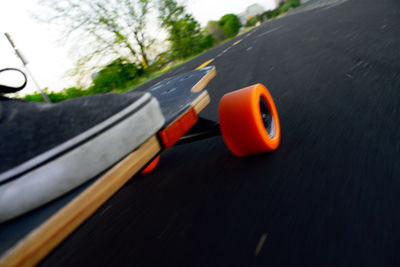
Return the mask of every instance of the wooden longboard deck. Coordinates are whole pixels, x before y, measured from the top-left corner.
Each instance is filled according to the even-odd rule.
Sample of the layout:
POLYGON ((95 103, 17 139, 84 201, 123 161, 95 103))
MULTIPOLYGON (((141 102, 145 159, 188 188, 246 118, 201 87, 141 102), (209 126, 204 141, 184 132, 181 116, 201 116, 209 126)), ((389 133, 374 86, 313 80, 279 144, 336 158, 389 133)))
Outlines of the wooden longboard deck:
MULTIPOLYGON (((125 184, 131 177, 137 173, 163 149, 158 137, 154 135, 138 148, 102 175, 53 202, 8 222, 0 224, 0 266, 32 266, 36 264, 77 228, 125 184)), ((161 81, 149 89, 150 93, 158 99, 162 112, 166 119, 165 128, 189 110, 194 110, 196 114, 206 107, 210 100, 208 93, 202 90, 216 74, 215 67, 207 67, 161 81)))
POLYGON ((162 113, 166 120, 166 124, 168 124, 179 116, 179 115, 192 106, 198 106, 197 102, 202 100, 205 96, 206 92, 202 90, 216 74, 215 67, 212 66, 192 71, 163 80, 148 89, 149 92, 159 101, 162 113))

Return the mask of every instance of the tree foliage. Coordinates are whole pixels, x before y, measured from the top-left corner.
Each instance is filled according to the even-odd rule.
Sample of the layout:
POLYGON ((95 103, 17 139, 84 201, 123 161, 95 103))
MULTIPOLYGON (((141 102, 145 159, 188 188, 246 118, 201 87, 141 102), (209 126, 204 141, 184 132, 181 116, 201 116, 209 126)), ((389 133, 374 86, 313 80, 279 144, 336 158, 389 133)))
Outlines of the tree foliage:
POLYGON ((80 40, 77 42, 77 50, 84 51, 84 62, 100 59, 104 61, 104 57, 124 57, 129 58, 133 61, 140 62, 143 68, 146 68, 149 63, 147 51, 154 41, 148 34, 146 24, 148 19, 150 0, 135 0, 137 1, 126 0, 42 0, 40 4, 48 10, 39 15, 39 19, 46 22, 59 24, 64 30, 65 36, 67 38, 74 34, 80 40))
MULTIPOLYGON (((78 64, 89 64, 96 66, 97 75, 91 81, 91 85, 84 84, 65 89, 60 92, 47 92, 52 102, 58 102, 66 99, 110 91, 121 92, 154 76, 155 72, 162 73, 172 63, 198 54, 211 46, 215 43, 236 35, 240 28, 240 22, 236 15, 230 14, 223 16, 219 22, 210 21, 204 31, 193 16, 186 12, 185 6, 181 5, 175 0, 38 0, 46 7, 49 12, 41 17, 46 22, 61 24, 67 36, 78 37, 76 50, 85 50, 78 64), (150 14, 150 1, 157 1, 160 26, 165 29, 168 35, 169 48, 161 53, 154 49, 155 40, 148 35, 149 30, 147 22, 151 16, 157 17, 155 13, 150 14), (100 60, 102 64, 92 64, 93 60, 100 60)), ((35 93, 24 98, 30 101, 43 101, 41 95, 35 93)))
POLYGON ((226 14, 219 20, 219 24, 221 27, 226 37, 231 38, 237 35, 241 27, 240 19, 235 15, 233 14, 226 14))
POLYGON ((205 35, 201 30, 200 24, 197 22, 191 14, 186 13, 184 6, 180 6, 175 0, 160 0, 159 5, 159 9, 160 13, 159 17, 161 21, 161 26, 165 28, 168 32, 170 44, 171 44, 172 56, 176 58, 186 58, 199 53, 205 49, 212 46, 213 42, 213 39, 211 35, 205 35))

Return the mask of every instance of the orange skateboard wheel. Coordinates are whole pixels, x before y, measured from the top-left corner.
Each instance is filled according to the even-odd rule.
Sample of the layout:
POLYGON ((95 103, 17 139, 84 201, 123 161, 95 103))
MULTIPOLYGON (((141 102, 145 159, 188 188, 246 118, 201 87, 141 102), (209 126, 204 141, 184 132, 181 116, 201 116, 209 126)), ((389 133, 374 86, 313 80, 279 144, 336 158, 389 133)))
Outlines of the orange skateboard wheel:
POLYGON ((141 172, 141 174, 145 174, 149 173, 155 169, 155 168, 159 162, 160 156, 158 156, 141 172))
POLYGON ((220 128, 224 141, 231 152, 237 156, 244 156, 257 153, 272 151, 278 148, 281 136, 280 124, 277 110, 271 95, 265 86, 261 84, 257 84, 229 93, 223 96, 219 104, 219 114, 220 128))

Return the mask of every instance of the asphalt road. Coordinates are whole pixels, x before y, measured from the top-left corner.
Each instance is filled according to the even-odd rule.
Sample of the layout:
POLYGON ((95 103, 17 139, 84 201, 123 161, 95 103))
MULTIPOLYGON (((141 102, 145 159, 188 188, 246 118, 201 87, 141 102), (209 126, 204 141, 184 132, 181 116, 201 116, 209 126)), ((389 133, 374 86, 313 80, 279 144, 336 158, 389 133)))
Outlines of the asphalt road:
POLYGON ((217 119, 218 101, 227 92, 259 82, 267 86, 275 100, 281 120, 282 141, 278 151, 241 158, 234 157, 226 148, 220 136, 191 144, 175 147, 163 153, 158 168, 149 175, 136 177, 124 187, 75 233, 64 242, 42 263, 47 266, 74 265, 191 266, 370 266, 400 266, 400 220, 400 3, 396 0, 350 0, 343 3, 291 15, 265 23, 251 31, 205 53, 171 72, 167 76, 193 69, 211 58, 217 69, 217 77, 207 86, 213 101, 202 114, 209 119, 217 119))

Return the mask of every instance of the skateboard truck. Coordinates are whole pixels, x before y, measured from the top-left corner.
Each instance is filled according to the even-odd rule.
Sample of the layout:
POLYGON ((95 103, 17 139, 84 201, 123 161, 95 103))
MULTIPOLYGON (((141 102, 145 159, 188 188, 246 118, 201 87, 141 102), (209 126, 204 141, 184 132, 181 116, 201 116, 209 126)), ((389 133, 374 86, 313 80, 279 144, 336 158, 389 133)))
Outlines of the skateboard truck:
POLYGON ((209 138, 221 135, 220 127, 220 123, 200 117, 198 121, 185 135, 180 138, 176 145, 180 145, 190 143, 209 138))

